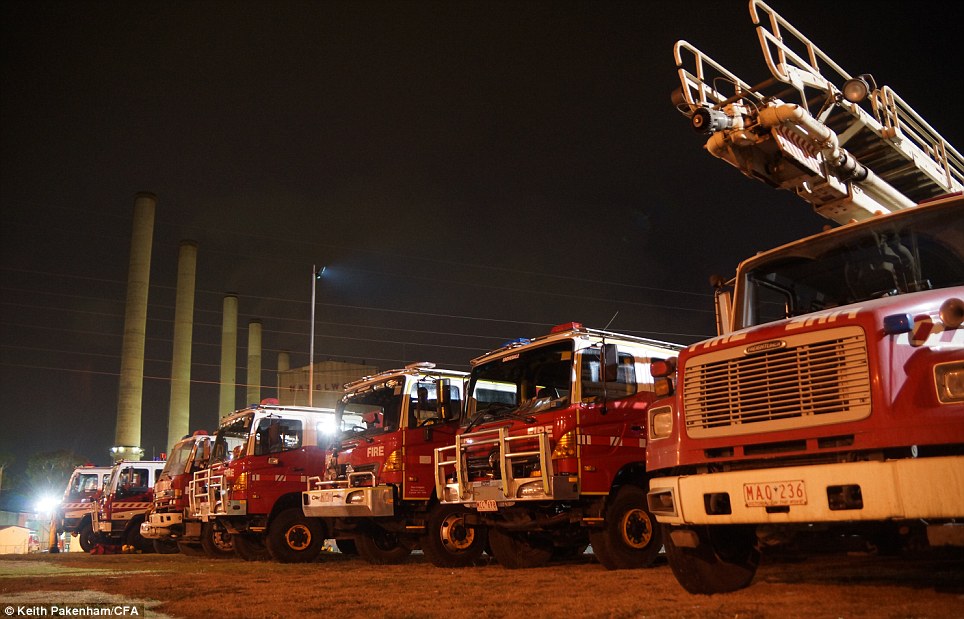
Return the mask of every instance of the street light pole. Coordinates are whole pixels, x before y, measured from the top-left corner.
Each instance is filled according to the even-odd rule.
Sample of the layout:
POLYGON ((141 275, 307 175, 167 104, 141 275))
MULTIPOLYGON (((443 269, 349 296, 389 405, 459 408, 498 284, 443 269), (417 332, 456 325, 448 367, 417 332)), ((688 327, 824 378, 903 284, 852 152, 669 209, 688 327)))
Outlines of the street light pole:
POLYGON ((309 373, 308 406, 313 406, 314 376, 314 354, 315 332, 315 318, 316 292, 317 282, 325 270, 324 266, 318 269, 316 265, 312 265, 312 286, 310 316, 310 333, 309 356, 309 373))

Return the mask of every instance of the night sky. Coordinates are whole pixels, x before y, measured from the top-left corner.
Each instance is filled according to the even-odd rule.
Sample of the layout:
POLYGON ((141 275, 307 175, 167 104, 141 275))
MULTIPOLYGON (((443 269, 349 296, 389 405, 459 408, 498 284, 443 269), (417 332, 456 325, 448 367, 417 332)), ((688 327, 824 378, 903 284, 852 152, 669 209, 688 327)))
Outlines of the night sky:
MULTIPOLYGON (((103 464, 113 443, 134 193, 147 190, 157 195, 147 333, 142 444, 149 457, 165 450, 178 241, 199 241, 192 376, 192 429, 216 426, 222 297, 227 290, 240 295, 238 378, 245 379, 247 321, 263 320, 263 397, 274 396, 276 354, 290 350, 292 367, 307 365, 312 264, 329 266, 317 289, 316 358, 368 363, 386 369, 422 359, 465 370, 471 359, 515 337, 539 335, 566 321, 686 344, 714 334, 709 275, 730 275, 740 258, 816 231, 824 224, 801 200, 748 179, 710 155, 668 98, 678 85, 671 45, 683 37, 752 84, 769 77, 744 1, 639 2, 3 2, 2 62, 0 348, 3 406, 0 452, 17 456, 20 467, 31 453, 67 448, 103 464)), ((773 1, 773 6, 851 73, 872 73, 879 84, 889 84, 955 146, 962 149, 960 19, 949 3, 773 1)))

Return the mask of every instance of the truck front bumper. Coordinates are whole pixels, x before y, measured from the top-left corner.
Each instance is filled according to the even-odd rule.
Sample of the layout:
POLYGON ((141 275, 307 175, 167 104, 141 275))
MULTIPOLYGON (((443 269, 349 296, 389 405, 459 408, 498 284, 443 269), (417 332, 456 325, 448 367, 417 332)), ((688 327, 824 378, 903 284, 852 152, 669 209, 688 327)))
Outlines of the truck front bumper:
POLYGON ((183 516, 181 512, 155 513, 150 514, 148 518, 140 524, 140 532, 141 536, 147 539, 158 539, 165 540, 178 538, 183 529, 183 516))
POLYGON ((674 525, 765 524, 923 519, 948 519, 964 517, 964 456, 940 457, 843 463, 736 471, 719 473, 655 478, 650 481, 647 505, 659 522, 674 525))
POLYGON ((390 486, 378 486, 374 487, 360 487, 332 488, 306 491, 302 493, 302 506, 304 514, 309 517, 385 517, 394 515, 394 488, 390 486))

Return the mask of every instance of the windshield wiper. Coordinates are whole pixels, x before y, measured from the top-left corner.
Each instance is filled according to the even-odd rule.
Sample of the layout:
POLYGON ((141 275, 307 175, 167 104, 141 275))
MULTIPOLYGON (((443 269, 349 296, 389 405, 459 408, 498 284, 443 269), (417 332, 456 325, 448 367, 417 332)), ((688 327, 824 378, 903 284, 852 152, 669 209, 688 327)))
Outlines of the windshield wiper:
POLYGON ((522 420, 526 423, 536 423, 536 418, 520 413, 518 409, 512 405, 499 402, 491 404, 479 411, 477 415, 464 429, 462 433, 466 433, 481 423, 484 419, 488 418, 492 420, 510 418, 522 420))

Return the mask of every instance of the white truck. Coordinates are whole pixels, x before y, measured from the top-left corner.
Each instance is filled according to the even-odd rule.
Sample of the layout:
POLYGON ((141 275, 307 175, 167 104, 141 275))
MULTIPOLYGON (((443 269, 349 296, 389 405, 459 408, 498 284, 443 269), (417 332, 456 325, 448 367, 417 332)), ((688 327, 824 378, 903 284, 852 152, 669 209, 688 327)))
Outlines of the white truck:
POLYGON ((92 535, 92 518, 97 509, 99 495, 110 476, 113 467, 101 467, 90 465, 76 467, 69 479, 56 516, 58 524, 57 534, 68 534, 72 537, 76 537, 84 552, 88 552, 93 548, 92 535))
POLYGON ((122 461, 115 463, 98 504, 98 508, 92 515, 92 540, 95 545, 112 546, 128 546, 142 552, 152 552, 154 548, 152 543, 141 536, 140 526, 152 506, 153 489, 166 463, 160 459, 156 461, 122 461))

